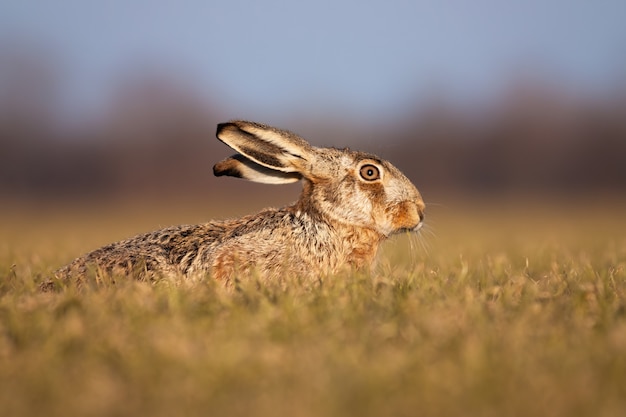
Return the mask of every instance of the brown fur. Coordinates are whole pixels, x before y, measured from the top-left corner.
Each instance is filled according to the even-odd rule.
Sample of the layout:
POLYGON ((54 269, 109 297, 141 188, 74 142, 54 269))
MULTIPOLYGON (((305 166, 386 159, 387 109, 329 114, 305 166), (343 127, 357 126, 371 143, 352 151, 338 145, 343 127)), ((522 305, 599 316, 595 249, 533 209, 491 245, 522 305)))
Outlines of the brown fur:
MULTIPOLYGON (((148 280, 171 275, 186 277, 210 275, 226 284, 238 275, 244 276, 253 271, 268 280, 286 273, 312 279, 318 279, 346 268, 362 269, 371 266, 381 242, 394 233, 419 229, 423 219, 424 204, 416 188, 397 168, 373 155, 342 149, 316 148, 292 133, 256 123, 234 121, 218 126, 217 137, 240 153, 217 164, 214 170, 217 175, 228 175, 260 182, 287 183, 302 178, 303 189, 299 199, 294 204, 278 209, 269 209, 238 219, 172 227, 144 234, 102 247, 79 258, 54 273, 57 281, 75 280, 80 283, 91 274, 98 279, 131 275, 138 279, 148 280), (381 171, 381 178, 371 182, 359 176, 359 170, 365 164, 373 164, 381 171)), ((43 289, 55 286, 52 280, 43 284, 43 289)))

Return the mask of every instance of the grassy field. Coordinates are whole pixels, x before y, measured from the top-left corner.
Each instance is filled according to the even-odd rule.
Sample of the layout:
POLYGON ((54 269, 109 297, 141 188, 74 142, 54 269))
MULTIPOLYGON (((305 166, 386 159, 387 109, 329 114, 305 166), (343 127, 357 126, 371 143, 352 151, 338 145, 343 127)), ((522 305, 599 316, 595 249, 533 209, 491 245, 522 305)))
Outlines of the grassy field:
POLYGON ((195 415, 220 416, 617 416, 626 414, 626 205, 583 207, 575 205, 504 209, 492 204, 487 208, 431 207, 428 214, 436 234, 419 243, 402 236, 385 245, 373 274, 339 276, 311 286, 289 276, 281 283, 244 282, 229 291, 209 280, 195 284, 164 281, 154 285, 129 281, 113 286, 39 294, 36 287, 41 278, 71 258, 106 242, 168 224, 208 220, 207 213, 163 213, 138 207, 121 210, 7 210, 0 223, 0 414, 4 416, 190 416, 195 415))

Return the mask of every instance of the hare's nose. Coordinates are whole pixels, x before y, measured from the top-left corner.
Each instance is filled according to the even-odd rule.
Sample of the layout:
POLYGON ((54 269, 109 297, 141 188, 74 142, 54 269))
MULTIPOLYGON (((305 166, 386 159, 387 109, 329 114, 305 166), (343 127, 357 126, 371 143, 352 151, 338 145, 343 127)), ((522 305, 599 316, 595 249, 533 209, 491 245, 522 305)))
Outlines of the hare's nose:
POLYGON ((417 211, 420 223, 424 221, 425 213, 425 205, 423 201, 421 200, 420 200, 416 203, 417 205, 417 211))

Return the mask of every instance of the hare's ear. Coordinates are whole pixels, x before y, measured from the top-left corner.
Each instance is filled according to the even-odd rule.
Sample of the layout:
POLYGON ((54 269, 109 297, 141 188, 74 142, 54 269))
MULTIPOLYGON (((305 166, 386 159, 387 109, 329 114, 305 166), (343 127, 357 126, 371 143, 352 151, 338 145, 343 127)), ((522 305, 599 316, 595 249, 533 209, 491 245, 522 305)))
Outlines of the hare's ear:
MULTIPOLYGON (((248 163, 243 164, 248 168, 264 175, 265 171, 250 168, 250 161, 271 170, 275 170, 285 173, 303 173, 312 162, 313 148, 305 140, 290 132, 257 123, 242 121, 234 121, 217 125, 217 138, 242 155, 249 159, 248 163)), ((236 160, 241 163, 241 160, 236 160)))
POLYGON ((224 160, 219 162, 213 167, 214 176, 221 176, 225 175, 249 180, 255 182, 270 184, 284 184, 296 182, 303 177, 297 172, 284 172, 268 168, 253 161, 240 154, 236 154, 224 160))

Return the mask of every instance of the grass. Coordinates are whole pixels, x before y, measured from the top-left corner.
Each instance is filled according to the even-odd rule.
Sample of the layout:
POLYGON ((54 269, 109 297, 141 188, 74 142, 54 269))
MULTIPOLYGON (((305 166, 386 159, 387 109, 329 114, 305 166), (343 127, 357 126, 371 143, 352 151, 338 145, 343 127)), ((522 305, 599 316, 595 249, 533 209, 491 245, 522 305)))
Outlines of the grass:
MULTIPOLYGON (((374 273, 339 276, 311 286, 288 276, 283 283, 242 282, 235 290, 227 290, 209 280, 199 283, 161 282, 156 285, 129 281, 116 285, 43 294, 35 287, 45 274, 93 246, 159 225, 139 210, 122 222, 113 214, 95 214, 99 221, 85 217, 49 215, 46 219, 22 211, 2 217, 0 251, 0 408, 5 416, 255 415, 260 416, 407 416, 480 415, 617 416, 626 410, 626 230, 621 207, 586 210, 563 207, 551 210, 495 210, 436 214, 437 238, 429 238, 426 251, 401 236, 386 245, 374 273)), ((165 216, 162 224, 190 221, 178 215, 165 216)))

